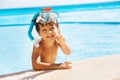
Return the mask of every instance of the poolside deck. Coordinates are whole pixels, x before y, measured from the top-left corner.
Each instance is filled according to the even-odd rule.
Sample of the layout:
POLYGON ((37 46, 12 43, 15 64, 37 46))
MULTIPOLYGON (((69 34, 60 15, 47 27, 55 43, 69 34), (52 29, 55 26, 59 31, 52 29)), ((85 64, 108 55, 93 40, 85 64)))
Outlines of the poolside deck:
POLYGON ((30 70, 16 73, 4 75, 0 76, 0 80, 120 80, 120 54, 118 54, 114 55, 106 56, 102 57, 94 58, 86 60, 79 61, 73 62, 72 67, 72 69, 68 70, 56 70, 40 71, 36 71, 30 70))

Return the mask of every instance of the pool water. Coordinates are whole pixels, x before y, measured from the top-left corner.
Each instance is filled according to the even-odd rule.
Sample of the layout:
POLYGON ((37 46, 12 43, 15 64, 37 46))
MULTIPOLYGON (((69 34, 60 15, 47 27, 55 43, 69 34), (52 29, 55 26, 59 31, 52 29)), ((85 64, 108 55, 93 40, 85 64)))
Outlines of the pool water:
MULTIPOLYGON (((64 55, 62 51, 60 49, 59 52, 56 62, 73 61, 83 60, 91 58, 109 55, 116 54, 120 54, 120 8, 113 8, 111 9, 94 10, 78 11, 79 10, 76 11, 60 12, 60 18, 59 20, 60 24, 60 28, 61 32, 64 36, 65 37, 67 42, 71 48, 72 53, 68 56, 64 55)), ((0 24, 1 22, 0 29, 0 75, 5 74, 17 72, 25 70, 29 70, 32 69, 31 61, 32 47, 32 43, 29 39, 27 35, 27 32, 29 28, 29 24, 33 14, 24 14, 20 15, 14 15, 0 16, 1 17, 0 24), (18 25, 21 24, 23 25, 18 25)), ((35 37, 36 33, 35 30, 33 30, 33 34, 35 37)))

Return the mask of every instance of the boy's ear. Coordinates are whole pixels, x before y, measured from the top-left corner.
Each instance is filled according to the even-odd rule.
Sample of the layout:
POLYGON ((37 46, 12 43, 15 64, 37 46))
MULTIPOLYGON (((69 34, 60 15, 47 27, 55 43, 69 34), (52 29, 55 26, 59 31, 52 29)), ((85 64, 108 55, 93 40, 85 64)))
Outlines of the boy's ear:
POLYGON ((38 32, 38 35, 41 36, 40 32, 38 32))

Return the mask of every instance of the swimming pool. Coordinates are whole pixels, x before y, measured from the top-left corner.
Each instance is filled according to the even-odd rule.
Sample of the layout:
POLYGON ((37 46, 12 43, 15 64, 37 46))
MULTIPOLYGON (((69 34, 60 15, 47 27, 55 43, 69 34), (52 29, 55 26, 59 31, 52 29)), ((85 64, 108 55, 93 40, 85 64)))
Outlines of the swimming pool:
MULTIPOLYGON (((65 37, 72 50, 72 54, 69 56, 64 55, 61 51, 62 50, 59 50, 59 54, 56 62, 73 61, 81 60, 96 57, 115 54, 120 54, 120 6, 117 2, 113 2, 111 3, 103 3, 97 4, 98 6, 94 4, 81 5, 64 6, 60 6, 60 9, 56 9, 59 7, 53 7, 53 9, 59 12, 60 16, 59 20, 60 24, 60 28, 62 33, 65 37), (89 7, 85 7, 88 6, 89 5, 89 7)), ((27 35, 27 33, 31 19, 38 8, 27 8, 25 9, 21 9, 1 10, 0 13, 0 75, 10 73, 26 70, 32 69, 31 61, 32 43, 29 39, 27 35), (34 9, 31 11, 29 10, 34 9)), ((35 36, 35 31, 33 31, 33 35, 35 36)))

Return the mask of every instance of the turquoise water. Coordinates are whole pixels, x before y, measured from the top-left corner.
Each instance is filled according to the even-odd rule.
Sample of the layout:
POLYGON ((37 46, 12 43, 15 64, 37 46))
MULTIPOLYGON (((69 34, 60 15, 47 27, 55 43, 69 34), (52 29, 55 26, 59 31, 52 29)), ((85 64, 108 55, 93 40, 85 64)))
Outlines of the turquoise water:
MULTIPOLYGON (((66 39, 67 43, 70 45, 72 52, 70 56, 67 56, 63 54, 61 50, 59 50, 59 54, 56 62, 73 61, 83 60, 85 59, 103 56, 115 54, 120 54, 120 9, 120 5, 114 5, 109 3, 109 5, 106 4, 101 10, 101 7, 92 6, 91 8, 85 8, 85 4, 84 6, 84 10, 79 6, 81 5, 77 5, 77 9, 74 4, 73 7, 73 11, 68 8, 67 7, 65 8, 61 6, 62 10, 60 11, 61 10, 58 11, 60 15, 59 21, 60 23, 60 28, 62 33, 66 39)), ((32 47, 32 43, 29 39, 27 35, 27 33, 31 19, 33 16, 34 12, 36 12, 36 8, 31 12, 30 12, 28 7, 28 11, 27 13, 25 8, 25 11, 23 8, 19 13, 19 8, 17 12, 13 13, 14 9, 10 10, 4 12, 4 10, 1 10, 0 17, 0 75, 5 74, 17 72, 25 70, 29 70, 32 69, 31 60, 32 47)), ((34 30, 33 31, 33 35, 35 36, 36 34, 34 30)), ((57 10, 55 6, 54 8, 56 10, 57 10)))

